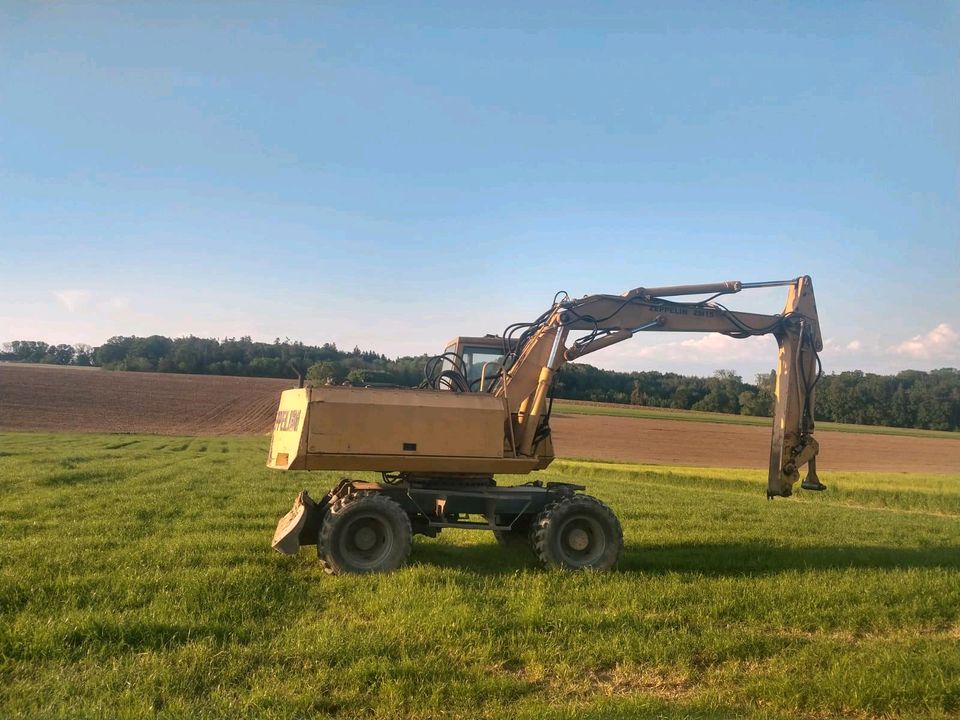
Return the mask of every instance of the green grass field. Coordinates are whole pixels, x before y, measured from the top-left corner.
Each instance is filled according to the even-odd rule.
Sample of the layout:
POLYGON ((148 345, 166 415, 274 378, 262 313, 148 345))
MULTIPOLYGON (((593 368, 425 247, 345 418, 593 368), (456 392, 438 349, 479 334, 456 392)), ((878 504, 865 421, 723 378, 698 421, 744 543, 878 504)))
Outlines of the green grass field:
MULTIPOLYGON (((553 412, 565 414, 575 414, 641 418, 659 420, 672 420, 769 427, 772 418, 676 409, 626 405, 598 405, 576 404, 559 400, 554 404, 553 412)), ((864 425, 817 421, 816 426, 818 430, 865 434, 895 435, 960 440, 960 432, 864 425)))
POLYGON ((390 576, 324 577, 311 547, 289 559, 268 548, 274 525, 304 485, 319 495, 337 475, 277 473, 264 469, 266 439, 165 438, 153 436, 0 434, 0 718, 168 717, 283 718, 334 716, 376 718, 787 718, 866 717, 957 718, 960 707, 960 477, 823 473, 829 492, 766 501, 762 473, 557 461, 546 477, 581 481, 616 510, 625 528, 626 549, 618 571, 603 575, 541 571, 524 551, 500 549, 489 533, 454 532, 416 541, 410 566, 390 576))

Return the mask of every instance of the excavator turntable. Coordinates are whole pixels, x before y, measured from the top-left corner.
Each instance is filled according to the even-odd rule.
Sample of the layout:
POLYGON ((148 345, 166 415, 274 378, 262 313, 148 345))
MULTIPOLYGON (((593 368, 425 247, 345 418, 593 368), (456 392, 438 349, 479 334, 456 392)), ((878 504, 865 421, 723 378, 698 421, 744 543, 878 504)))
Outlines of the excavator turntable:
POLYGON ((793 280, 750 283, 734 282, 634 289, 620 295, 591 295, 576 299, 559 292, 549 309, 532 322, 510 325, 500 336, 460 337, 427 363, 421 388, 327 386, 283 391, 268 455, 268 467, 281 470, 367 471, 381 474, 379 483, 345 478, 318 500, 301 491, 289 513, 278 524, 272 546, 285 554, 295 554, 301 545, 316 545, 324 569, 330 574, 380 572, 399 568, 409 557, 413 534, 435 536, 446 527, 492 531, 502 544, 529 543, 546 567, 604 570, 614 567, 624 545, 620 523, 610 507, 585 493, 582 485, 538 481, 500 486, 499 476, 524 475, 547 468, 555 457, 550 431, 551 385, 563 364, 646 332, 716 332, 738 339, 771 334, 779 348, 767 489, 768 498, 790 496, 804 466, 807 470, 802 489, 824 490, 816 474, 817 441, 814 437, 814 394, 822 370, 818 354, 822 342, 811 278, 804 275, 793 280), (770 315, 731 311, 716 299, 750 289, 785 285, 788 294, 782 314, 770 315), (673 299, 686 296, 707 296, 690 302, 673 299))

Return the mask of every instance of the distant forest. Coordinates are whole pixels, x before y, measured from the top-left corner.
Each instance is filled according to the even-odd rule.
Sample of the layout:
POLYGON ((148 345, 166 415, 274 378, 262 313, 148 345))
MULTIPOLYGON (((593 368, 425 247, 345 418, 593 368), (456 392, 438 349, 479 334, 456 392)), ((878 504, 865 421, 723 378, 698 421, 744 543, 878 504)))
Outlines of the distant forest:
MULTIPOLYGON (((36 341, 13 341, 0 349, 0 360, 78 366, 99 366, 109 370, 145 371, 285 378, 295 378, 294 366, 305 372, 307 383, 383 383, 413 387, 421 383, 427 355, 392 359, 372 351, 338 349, 333 343, 317 346, 277 339, 272 343, 254 342, 248 337, 220 340, 191 337, 172 339, 163 336, 117 337, 96 348, 84 345, 51 345, 36 341)), ((650 371, 626 372, 603 370, 582 363, 566 364, 555 383, 554 394, 558 398, 762 416, 772 416, 774 372, 758 375, 751 384, 730 370, 720 370, 706 378, 650 371)), ((817 387, 817 419, 848 423, 956 431, 960 428, 960 370, 949 368, 926 372, 909 370, 890 376, 853 371, 824 375, 817 387)))

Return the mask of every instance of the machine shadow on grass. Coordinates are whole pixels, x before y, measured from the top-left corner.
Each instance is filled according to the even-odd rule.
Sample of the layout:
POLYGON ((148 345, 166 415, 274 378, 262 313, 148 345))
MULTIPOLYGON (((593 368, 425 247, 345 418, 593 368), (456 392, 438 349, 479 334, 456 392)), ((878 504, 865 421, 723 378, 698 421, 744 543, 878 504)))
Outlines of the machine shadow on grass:
MULTIPOLYGON (((960 569, 960 556, 954 547, 909 548, 887 547, 837 546, 773 548, 760 542, 748 543, 687 544, 647 546, 627 544, 614 572, 665 573, 693 573, 710 576, 760 576, 792 571, 827 570, 858 568, 872 569, 937 568, 960 569)), ((502 547, 487 545, 463 545, 426 541, 415 544, 411 563, 463 570, 490 576, 509 575, 520 571, 542 569, 541 565, 529 549, 521 547, 502 547)))

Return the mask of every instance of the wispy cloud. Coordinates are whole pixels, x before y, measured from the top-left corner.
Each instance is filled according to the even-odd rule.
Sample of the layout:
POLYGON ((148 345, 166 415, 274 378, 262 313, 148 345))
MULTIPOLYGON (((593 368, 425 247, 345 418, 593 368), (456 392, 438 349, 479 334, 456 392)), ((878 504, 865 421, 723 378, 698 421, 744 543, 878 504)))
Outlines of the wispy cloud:
POLYGON ((122 313, 130 308, 130 299, 124 296, 112 296, 104 298, 88 290, 72 289, 55 290, 51 293, 69 313, 76 313, 86 308, 94 308, 100 312, 122 313))
POLYGON ((960 354, 960 335, 948 323, 941 323, 925 334, 918 335, 892 348, 895 353, 919 359, 946 359, 960 354))
POLYGON ((129 307, 129 299, 121 296, 114 296, 105 301, 100 304, 101 309, 109 311, 119 312, 125 310, 129 307))
MULTIPOLYGON (((753 361, 761 358, 770 363, 775 363, 775 344, 768 338, 756 337, 740 340, 717 334, 709 334, 698 337, 689 337, 684 339, 651 345, 640 346, 626 342, 603 351, 603 359, 599 352, 596 357, 605 366, 612 365, 639 369, 635 361, 648 360, 672 363, 679 367, 683 367, 689 363, 714 363, 718 368, 728 364, 738 364, 744 361, 753 361)), ((588 356, 585 362, 591 363, 593 356, 588 356)))
POLYGON ((760 342, 766 347, 770 341, 757 338, 752 338, 741 340, 718 334, 711 334, 703 336, 665 343, 656 347, 640 348, 638 355, 642 357, 662 357, 666 354, 669 358, 679 360, 690 359, 691 355, 698 355, 719 362, 749 359, 753 358, 757 355, 760 342))
POLYGON ((859 339, 855 339, 844 342, 843 340, 838 340, 834 338, 825 338, 823 345, 823 354, 831 356, 841 356, 853 354, 862 354, 865 350, 865 344, 859 339))
POLYGON ((91 293, 85 290, 69 289, 65 289, 52 292, 56 298, 65 308, 68 312, 73 313, 82 308, 91 299, 91 293))

